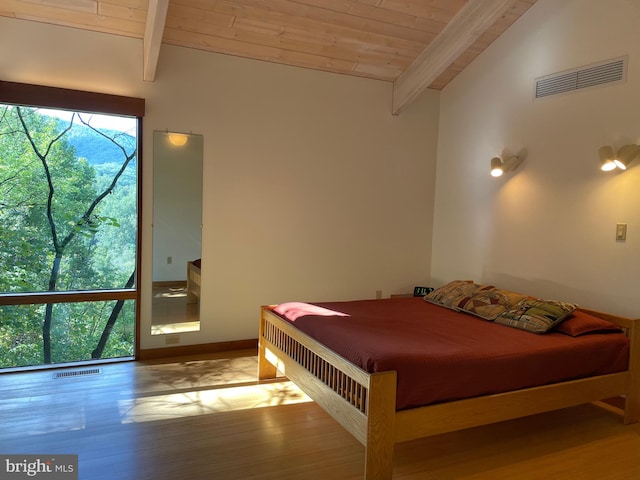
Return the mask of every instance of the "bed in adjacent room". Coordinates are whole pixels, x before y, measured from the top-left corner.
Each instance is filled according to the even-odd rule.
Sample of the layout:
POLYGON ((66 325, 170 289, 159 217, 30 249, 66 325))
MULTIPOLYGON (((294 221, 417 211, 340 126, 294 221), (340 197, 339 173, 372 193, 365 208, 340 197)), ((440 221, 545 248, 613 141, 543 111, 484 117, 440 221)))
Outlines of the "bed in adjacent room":
POLYGON ((640 416, 640 356, 640 326, 636 320, 588 310, 563 302, 551 302, 466 281, 457 281, 447 285, 422 298, 399 298, 343 302, 305 303, 293 302, 262 308, 259 344, 259 374, 261 379, 275 377, 278 369, 297 384, 365 446, 365 479, 391 479, 394 443, 618 396, 625 396, 624 423, 637 422, 640 416))
POLYGON ((200 259, 195 259, 197 260, 187 262, 187 303, 198 303, 200 298, 201 272, 202 264, 200 259))

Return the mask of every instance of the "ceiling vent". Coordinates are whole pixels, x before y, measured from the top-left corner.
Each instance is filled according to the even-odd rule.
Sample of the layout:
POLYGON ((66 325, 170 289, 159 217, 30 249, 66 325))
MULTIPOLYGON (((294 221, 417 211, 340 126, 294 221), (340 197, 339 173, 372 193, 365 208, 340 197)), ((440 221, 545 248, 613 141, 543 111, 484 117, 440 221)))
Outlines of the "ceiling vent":
POLYGON ((626 79, 628 56, 618 58, 609 60, 592 65, 550 75, 536 79, 535 86, 535 98, 538 99, 553 95, 604 85, 610 85, 620 83, 624 83, 626 79))

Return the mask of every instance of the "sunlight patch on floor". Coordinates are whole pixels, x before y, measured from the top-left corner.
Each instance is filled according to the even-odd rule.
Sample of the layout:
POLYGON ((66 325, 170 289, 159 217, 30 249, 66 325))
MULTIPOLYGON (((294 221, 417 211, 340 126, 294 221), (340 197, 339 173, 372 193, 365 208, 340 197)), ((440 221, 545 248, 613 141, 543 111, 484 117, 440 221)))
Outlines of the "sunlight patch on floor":
POLYGON ((151 335, 167 334, 187 332, 198 331, 200 330, 200 321, 194 321, 190 322, 183 322, 151 325, 151 335))
POLYGON ((118 406, 123 423, 134 423, 154 421, 232 411, 291 404, 312 401, 296 385, 289 381, 202 390, 151 396, 118 401, 118 406))
POLYGON ((180 288, 169 288, 156 294, 154 294, 154 298, 178 298, 187 297, 186 287, 180 288))

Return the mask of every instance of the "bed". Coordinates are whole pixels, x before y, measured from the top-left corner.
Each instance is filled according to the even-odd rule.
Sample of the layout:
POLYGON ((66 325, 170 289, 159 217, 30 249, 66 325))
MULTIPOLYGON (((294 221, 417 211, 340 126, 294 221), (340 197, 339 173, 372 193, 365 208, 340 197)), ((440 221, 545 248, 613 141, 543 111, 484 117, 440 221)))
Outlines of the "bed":
MULTIPOLYGON (((265 380, 283 374, 295 383, 365 446, 364 475, 365 480, 384 480, 392 478, 394 444, 419 438, 620 396, 624 397, 623 423, 638 422, 640 415, 640 321, 578 307, 547 332, 540 335, 496 323, 495 319, 486 318, 487 309, 477 308, 472 312, 420 298, 393 298, 393 299, 311 304, 291 303, 261 307, 259 339, 259 378, 265 380), (598 355, 581 353, 580 361, 567 363, 565 353, 552 353, 551 358, 556 364, 575 363, 581 364, 605 356, 603 361, 576 373, 561 371, 558 377, 523 379, 516 375, 504 375, 516 383, 471 382, 472 375, 461 383, 474 385, 470 392, 449 391, 443 381, 436 389, 429 387, 428 380, 417 380, 384 359, 372 358, 370 345, 376 343, 374 322, 398 322, 397 312, 408 312, 414 315, 428 314, 443 321, 434 321, 429 334, 437 341, 442 333, 439 328, 451 322, 459 329, 463 324, 467 342, 473 344, 477 329, 489 328, 492 335, 506 335, 508 347, 537 340, 597 349, 598 355), (577 336, 557 331, 563 325, 570 329, 585 322, 605 325, 602 331, 578 332, 577 336), (362 333, 346 334, 352 322, 362 333), (426 392, 427 397, 405 396, 407 392, 426 392), (349 335, 357 335, 358 342, 348 341, 349 335), (446 391, 443 395, 433 396, 433 390, 446 391), (363 330, 361 322, 372 322, 363 330)), ((497 305, 490 302, 484 305, 499 316, 522 304, 517 297, 511 304, 497 305)), ((416 346, 410 342, 400 349, 406 359, 411 359, 416 346)), ((488 368, 486 350, 484 359, 477 360, 478 365, 488 368)), ((388 333, 381 345, 394 344, 388 333)), ((408 326, 409 333, 426 327, 408 326)), ((424 371, 439 371, 439 366, 424 371)), ((435 383, 443 380, 436 375, 435 383)))
POLYGON ((187 303, 198 303, 200 296, 201 274, 201 259, 195 259, 197 260, 187 262, 187 303))

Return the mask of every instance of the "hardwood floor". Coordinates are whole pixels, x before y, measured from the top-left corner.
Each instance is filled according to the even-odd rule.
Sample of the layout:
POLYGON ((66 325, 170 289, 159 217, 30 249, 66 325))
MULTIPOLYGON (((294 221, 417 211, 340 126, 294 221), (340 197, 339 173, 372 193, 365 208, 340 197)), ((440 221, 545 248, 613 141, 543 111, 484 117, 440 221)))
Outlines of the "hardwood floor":
POLYGON ((199 318, 199 303, 188 303, 187 298, 187 293, 186 282, 157 282, 153 284, 152 293, 152 335, 178 333, 190 331, 197 331, 200 329, 199 318))
MULTIPOLYGON (((54 379, 52 370, 0 375, 0 454, 79 454, 79 478, 88 480, 273 479, 362 479, 364 448, 288 381, 259 384, 256 380, 256 358, 253 351, 240 352, 156 361, 99 365, 101 374, 54 379)), ((640 478, 640 425, 625 426, 615 409, 594 405, 583 406, 400 444, 395 449, 394 479, 413 480, 559 480, 596 479, 627 480, 640 478)))

